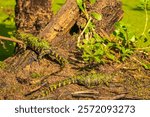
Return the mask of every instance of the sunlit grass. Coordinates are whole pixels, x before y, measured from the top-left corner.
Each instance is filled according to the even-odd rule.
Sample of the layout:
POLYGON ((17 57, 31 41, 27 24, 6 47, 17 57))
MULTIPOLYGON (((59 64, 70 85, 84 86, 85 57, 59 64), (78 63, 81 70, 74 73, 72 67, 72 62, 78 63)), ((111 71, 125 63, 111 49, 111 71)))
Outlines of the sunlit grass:
MULTIPOLYGON (((5 19, 8 18, 9 14, 14 14, 14 12, 15 0, 10 0, 4 1, 6 0, 0 0, 0 35, 8 37, 10 37, 10 34, 9 33, 13 31, 14 29, 15 31, 15 24, 13 20, 7 21, 4 22, 5 19)), ((14 44, 11 42, 5 41, 5 47, 6 45, 5 49, 1 44, 0 47, 0 60, 3 60, 12 55, 14 51, 14 44)))
MULTIPOLYGON (((141 0, 129 0, 131 1, 127 0, 122 0, 123 4, 124 13, 124 17, 122 21, 122 22, 128 26, 129 30, 133 32, 138 35, 141 35, 143 31, 145 23, 145 14, 144 10, 138 9, 137 10, 137 5, 139 5, 139 1, 141 0)), ((150 29, 150 21, 149 21, 148 24, 147 30, 150 29)), ((150 12, 149 10, 148 13, 149 19, 150 20, 150 12)))
POLYGON ((65 2, 67 0, 52 0, 52 10, 54 13, 55 15, 57 12, 65 2))

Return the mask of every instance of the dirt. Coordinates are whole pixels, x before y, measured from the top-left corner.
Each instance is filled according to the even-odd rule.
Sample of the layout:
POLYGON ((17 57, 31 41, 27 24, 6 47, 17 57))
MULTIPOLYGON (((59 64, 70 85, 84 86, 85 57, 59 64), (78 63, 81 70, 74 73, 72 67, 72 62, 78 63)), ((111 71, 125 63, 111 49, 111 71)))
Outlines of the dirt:
MULTIPOLYGON (((149 54, 140 53, 136 52, 129 58, 125 62, 119 63, 111 63, 102 65, 98 65, 87 67, 85 67, 86 65, 82 63, 78 62, 73 53, 74 51, 78 51, 75 48, 75 43, 72 39, 72 41, 65 37, 64 42, 60 39, 54 40, 57 41, 52 44, 59 48, 58 51, 63 56, 70 61, 61 71, 60 65, 55 62, 46 59, 42 59, 38 61, 35 61, 15 73, 5 70, 0 70, 0 99, 9 99, 18 100, 22 99, 25 100, 29 98, 25 96, 25 94, 38 87, 42 84, 31 84, 31 82, 39 80, 46 76, 49 83, 53 83, 57 81, 60 81, 68 77, 71 77, 79 74, 96 73, 115 74, 112 81, 107 85, 102 85, 90 88, 86 88, 86 87, 75 84, 73 84, 61 87, 50 93, 49 97, 42 98, 45 99, 70 100, 81 99, 110 99, 150 99, 150 70, 146 70, 140 63, 139 61, 150 61, 150 57, 149 54), (66 43, 72 45, 65 48, 66 43), (94 92, 91 94, 87 94, 84 92, 94 92), (75 96, 72 95, 77 93, 77 95, 75 96), (57 42, 62 42, 60 43, 57 42)), ((33 93, 31 97, 40 93, 42 89, 40 89, 33 93)))

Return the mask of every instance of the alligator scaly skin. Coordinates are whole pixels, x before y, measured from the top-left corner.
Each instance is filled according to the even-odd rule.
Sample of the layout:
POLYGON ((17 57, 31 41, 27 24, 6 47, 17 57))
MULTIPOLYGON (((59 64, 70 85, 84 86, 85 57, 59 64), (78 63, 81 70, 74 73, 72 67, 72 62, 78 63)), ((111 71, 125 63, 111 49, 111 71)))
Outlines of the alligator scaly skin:
POLYGON ((56 90, 56 89, 61 87, 64 86, 71 84, 75 84, 82 85, 88 88, 104 84, 108 84, 108 82, 112 79, 112 75, 110 74, 105 74, 97 73, 99 74, 94 74, 82 75, 71 77, 65 79, 54 83, 53 84, 49 84, 42 88, 40 94, 39 94, 36 96, 32 96, 31 99, 42 99, 43 97, 47 97, 50 93, 51 92, 56 90))
POLYGON ((62 57, 58 54, 52 50, 51 46, 49 46, 48 42, 44 41, 43 41, 37 37, 36 37, 31 34, 20 33, 16 33, 16 35, 17 39, 21 40, 25 43, 24 50, 27 48, 29 48, 34 51, 38 54, 38 57, 39 59, 47 55, 47 56, 53 60, 57 61, 61 66, 65 66, 65 65, 67 62, 67 60, 62 57), (37 45, 33 42, 36 41, 37 45), (45 47, 44 45, 45 43, 45 47))

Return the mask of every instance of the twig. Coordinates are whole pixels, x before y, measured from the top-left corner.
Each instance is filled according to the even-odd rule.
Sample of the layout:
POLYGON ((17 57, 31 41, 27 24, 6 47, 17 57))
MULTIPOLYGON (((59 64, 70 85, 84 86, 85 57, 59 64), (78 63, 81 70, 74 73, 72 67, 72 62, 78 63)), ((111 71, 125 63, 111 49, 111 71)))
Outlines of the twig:
POLYGON ((97 99, 104 100, 118 100, 124 98, 125 98, 126 94, 119 94, 121 95, 117 95, 112 97, 100 97, 97 99))
POLYGON ((78 47, 81 39, 82 34, 83 35, 85 31, 88 27, 92 19, 91 17, 90 17, 85 27, 79 36, 77 42, 78 40, 77 45, 78 47))
POLYGON ((145 17, 145 24, 144 29, 142 35, 146 36, 145 35, 145 32, 147 28, 148 24, 148 19, 149 21, 148 16, 147 6, 148 0, 146 0, 144 3, 144 7, 145 15, 146 19, 145 17))
POLYGON ((22 44, 24 44, 24 42, 19 40, 6 37, 2 36, 0 36, 0 40, 5 40, 14 42, 22 44))
POLYGON ((143 63, 139 61, 139 60, 134 57, 132 59, 134 60, 141 65, 143 64, 143 63))
POLYGON ((38 98, 35 99, 38 100, 48 100, 52 99, 53 100, 58 100, 54 97, 56 96, 50 95, 49 96, 38 98))
POLYGON ((94 98, 99 95, 99 92, 97 91, 85 90, 87 91, 80 91, 72 93, 72 96, 75 97, 89 97, 94 98))
POLYGON ((46 85, 47 85, 47 83, 43 83, 42 85, 35 88, 29 92, 25 94, 24 95, 24 96, 28 96, 37 91, 46 85))

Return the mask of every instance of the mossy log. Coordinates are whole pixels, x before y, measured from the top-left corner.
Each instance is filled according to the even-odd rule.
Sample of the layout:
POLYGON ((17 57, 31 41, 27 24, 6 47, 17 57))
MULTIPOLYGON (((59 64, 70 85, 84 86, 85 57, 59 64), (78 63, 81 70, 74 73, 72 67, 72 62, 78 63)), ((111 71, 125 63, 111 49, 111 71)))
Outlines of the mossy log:
MULTIPOLYGON (((77 5, 76 0, 66 0, 66 2, 55 16, 52 12, 51 9, 51 0, 21 0, 16 0, 15 15, 16 26, 17 30, 20 30, 26 33, 31 33, 41 38, 45 39, 50 43, 60 37, 60 38, 68 34, 70 34, 70 30, 76 25, 79 29, 81 25, 85 20, 77 5)), ((103 16, 101 21, 95 21, 96 27, 96 31, 102 36, 106 36, 110 34, 114 29, 114 24, 122 18, 123 14, 122 7, 121 9, 121 4, 122 3, 117 0, 97 0, 96 4, 91 5, 87 0, 86 4, 88 12, 94 12, 92 11, 99 13, 103 16)), ((32 52, 28 52, 32 50, 27 50, 29 51, 26 51, 20 55, 18 55, 18 54, 13 57, 7 59, 6 61, 10 66, 9 65, 9 70, 18 70, 29 64, 33 62, 30 60, 35 60, 36 54, 32 52), (23 58, 24 62, 20 62, 23 58), (25 57, 27 58, 25 60, 24 57, 25 57), (29 53, 31 54, 26 54, 29 53)))

